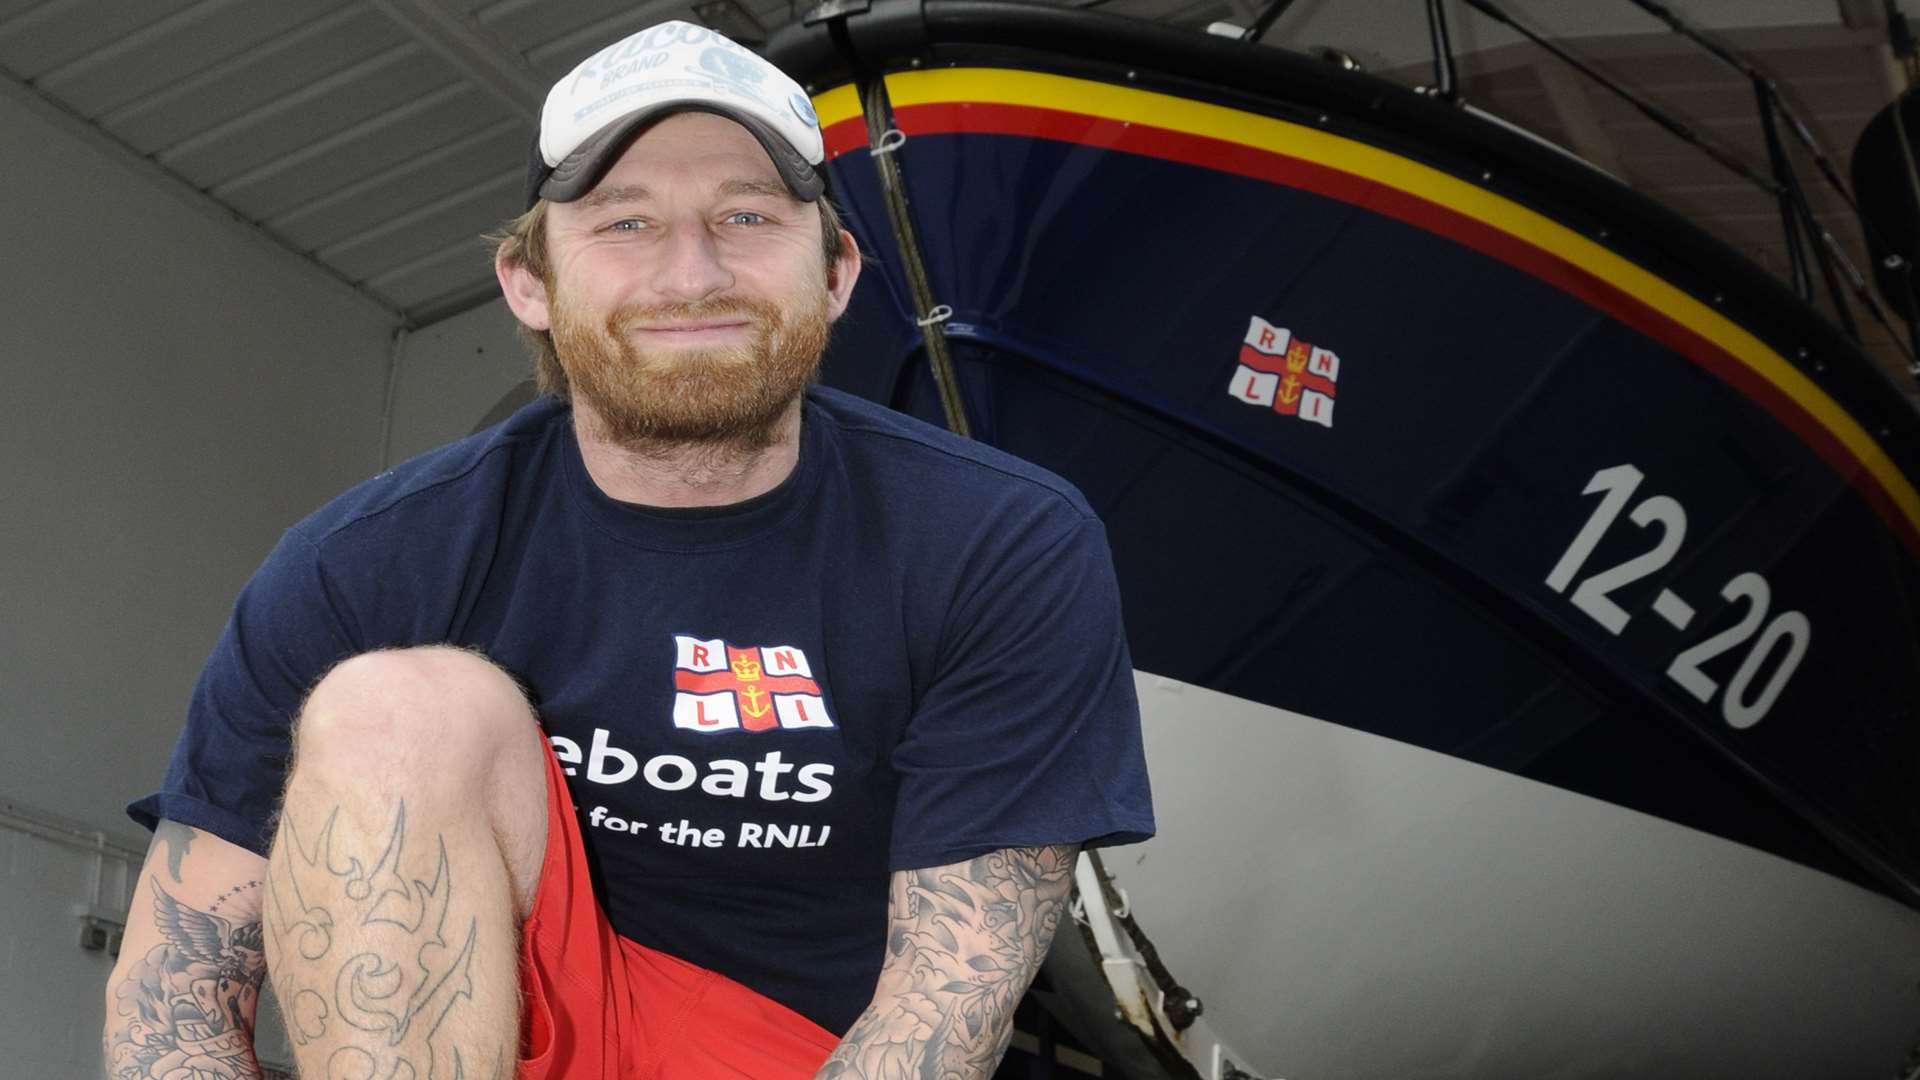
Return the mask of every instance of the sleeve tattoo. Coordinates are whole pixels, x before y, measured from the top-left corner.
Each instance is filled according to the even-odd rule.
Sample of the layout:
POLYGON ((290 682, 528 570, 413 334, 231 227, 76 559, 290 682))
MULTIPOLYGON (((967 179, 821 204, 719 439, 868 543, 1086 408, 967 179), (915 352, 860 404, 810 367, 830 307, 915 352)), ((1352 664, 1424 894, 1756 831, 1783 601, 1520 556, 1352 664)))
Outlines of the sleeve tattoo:
POLYGON ((182 884, 182 860, 190 852, 196 831, 188 826, 164 818, 157 825, 154 833, 155 843, 164 843, 168 849, 167 859, 169 871, 174 884, 182 884))
MULTIPOLYGON (((114 1005, 118 1019, 108 1032, 105 1049, 112 1080, 169 1080, 176 1077, 211 1078, 259 1078, 261 1074, 253 1052, 252 1024, 258 993, 265 974, 260 921, 234 923, 216 913, 220 903, 205 911, 183 905, 165 890, 157 878, 152 880, 156 921, 165 940, 129 966, 127 976, 114 991, 114 1005)), ((221 898, 259 889, 261 882, 249 880, 221 898)))
POLYGON ((824 1080, 921 1077, 945 1080, 977 1080, 990 1076, 1012 1038, 1014 1009, 1043 961, 1071 891, 1076 846, 998 850, 960 864, 896 873, 885 960, 875 997, 817 1075, 824 1080))

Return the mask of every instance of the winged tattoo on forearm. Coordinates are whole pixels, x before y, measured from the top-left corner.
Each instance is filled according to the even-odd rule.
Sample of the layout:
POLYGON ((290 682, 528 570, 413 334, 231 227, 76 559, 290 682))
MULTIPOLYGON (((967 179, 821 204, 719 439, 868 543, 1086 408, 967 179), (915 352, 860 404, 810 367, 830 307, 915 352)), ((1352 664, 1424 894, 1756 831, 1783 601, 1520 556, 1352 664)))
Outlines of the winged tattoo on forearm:
MULTIPOLYGON (((121 1021, 109 1035, 105 1049, 111 1080, 241 1080, 261 1077, 252 1043, 252 1018, 265 971, 261 923, 257 920, 236 924, 217 914, 188 907, 166 892, 157 879, 151 880, 156 921, 165 940, 127 968, 130 974, 115 988, 115 1009, 121 1021)), ((235 888, 235 893, 260 887, 256 880, 235 888)))
POLYGON ((874 998, 818 1073, 820 1080, 875 1080, 913 1077, 943 1080, 977 1080, 990 1076, 1012 1038, 1014 1010, 1045 956, 1070 895, 1077 845, 997 850, 962 863, 895 873, 885 960, 874 998))

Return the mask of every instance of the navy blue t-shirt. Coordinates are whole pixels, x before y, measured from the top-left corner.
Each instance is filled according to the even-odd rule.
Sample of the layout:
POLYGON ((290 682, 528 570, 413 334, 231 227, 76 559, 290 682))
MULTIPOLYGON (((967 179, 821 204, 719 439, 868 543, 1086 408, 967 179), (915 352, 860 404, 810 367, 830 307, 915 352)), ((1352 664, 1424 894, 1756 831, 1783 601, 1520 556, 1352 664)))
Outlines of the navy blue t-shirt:
POLYGON ((842 1033, 868 1002, 881 964, 890 870, 949 864, 1001 847, 1136 842, 1154 830, 1130 669, 1105 531, 1075 489, 1040 468, 842 393, 808 391, 796 470, 774 491, 732 507, 673 511, 610 500, 585 472, 566 405, 543 398, 495 428, 416 459, 357 486, 288 531, 244 590, 198 684, 162 789, 128 808, 146 826, 164 816, 264 854, 269 845, 294 714, 306 692, 337 660, 375 648, 449 642, 481 650, 524 682, 563 766, 616 931, 731 977, 842 1033))

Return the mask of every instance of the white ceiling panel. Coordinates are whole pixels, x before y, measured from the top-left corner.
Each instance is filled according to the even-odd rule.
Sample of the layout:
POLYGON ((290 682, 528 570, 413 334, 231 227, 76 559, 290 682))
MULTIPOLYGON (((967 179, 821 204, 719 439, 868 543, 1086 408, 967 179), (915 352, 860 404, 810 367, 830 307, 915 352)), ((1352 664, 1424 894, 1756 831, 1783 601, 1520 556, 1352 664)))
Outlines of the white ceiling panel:
POLYGON ((94 50, 104 48, 152 23, 193 4, 196 0, 142 0, 138 2, 102 3, 83 0, 58 0, 25 10, 0 24, 0 65, 29 81, 48 71, 83 58, 94 50))
POLYGON ((476 14, 482 24, 521 46, 537 66, 547 71, 546 61, 561 53, 560 62, 550 75, 557 77, 594 50, 618 40, 627 33, 669 18, 692 18, 688 3, 655 1, 635 3, 628 0, 573 0, 565 4, 499 4, 482 6, 476 14))
POLYGON ((462 85, 454 72, 419 45, 407 43, 392 47, 363 62, 261 103, 246 111, 158 151, 156 159, 205 189, 281 157, 300 152, 309 142, 345 132, 422 97, 462 85))
POLYGON ((520 178, 529 136, 521 123, 508 121, 497 123, 420 154, 405 157, 382 170, 361 175, 348 186, 264 220, 263 225, 301 251, 311 251, 371 227, 390 216, 471 187, 479 179, 501 171, 501 162, 510 162, 513 175, 520 178))
POLYGON ((655 3, 617 10, 608 15, 556 35, 550 34, 529 45, 527 52, 529 61, 551 80, 558 78, 599 49, 631 33, 667 18, 693 19, 685 3, 655 3))
POLYGON ((58 96, 81 115, 95 117, 165 89, 188 73, 198 72, 253 50, 293 30, 318 15, 343 6, 339 0, 285 0, 279 3, 260 3, 255 0, 216 0, 195 4, 38 76, 35 82, 44 92, 58 96))
POLYGON ((406 45, 418 49, 393 24, 357 3, 305 22, 288 34, 200 70, 181 70, 179 78, 164 89, 130 101, 94 119, 104 128, 146 155, 269 104, 329 76, 353 70, 369 58, 406 45))
POLYGON ((474 229, 474 221, 498 223, 514 215, 523 185, 523 172, 516 170, 495 175, 489 182, 449 194, 388 219, 315 252, 316 256, 356 280, 373 281, 407 264, 423 252, 433 252, 465 242, 478 246, 481 230, 474 229))
POLYGON ((209 193, 257 221, 337 191, 339 187, 506 117, 469 83, 455 82, 394 108, 384 109, 334 134, 306 141, 296 149, 210 187, 209 193))
POLYGON ((497 298, 490 251, 476 233, 388 270, 365 283, 371 292, 386 297, 401 309, 422 312, 429 316, 497 298))
POLYGON ((47 5, 49 0, 0 0, 0 24, 4 24, 29 11, 47 5))

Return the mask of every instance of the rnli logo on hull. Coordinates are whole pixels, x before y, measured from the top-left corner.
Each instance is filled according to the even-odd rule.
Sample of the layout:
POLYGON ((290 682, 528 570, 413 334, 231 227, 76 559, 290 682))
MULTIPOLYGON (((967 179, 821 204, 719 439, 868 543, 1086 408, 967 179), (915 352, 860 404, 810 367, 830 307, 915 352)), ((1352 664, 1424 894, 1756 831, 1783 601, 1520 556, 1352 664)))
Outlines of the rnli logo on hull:
POLYGON ((702 639, 689 635, 675 635, 676 653, 674 727, 700 732, 791 730, 835 727, 805 652, 796 647, 780 645, 738 647, 719 639, 702 639))
POLYGON ((1297 338, 1288 328, 1276 327, 1257 315, 1251 317, 1228 392, 1234 397, 1250 405, 1270 408, 1279 414, 1309 421, 1330 429, 1334 421, 1334 406, 1341 361, 1335 353, 1297 338))

